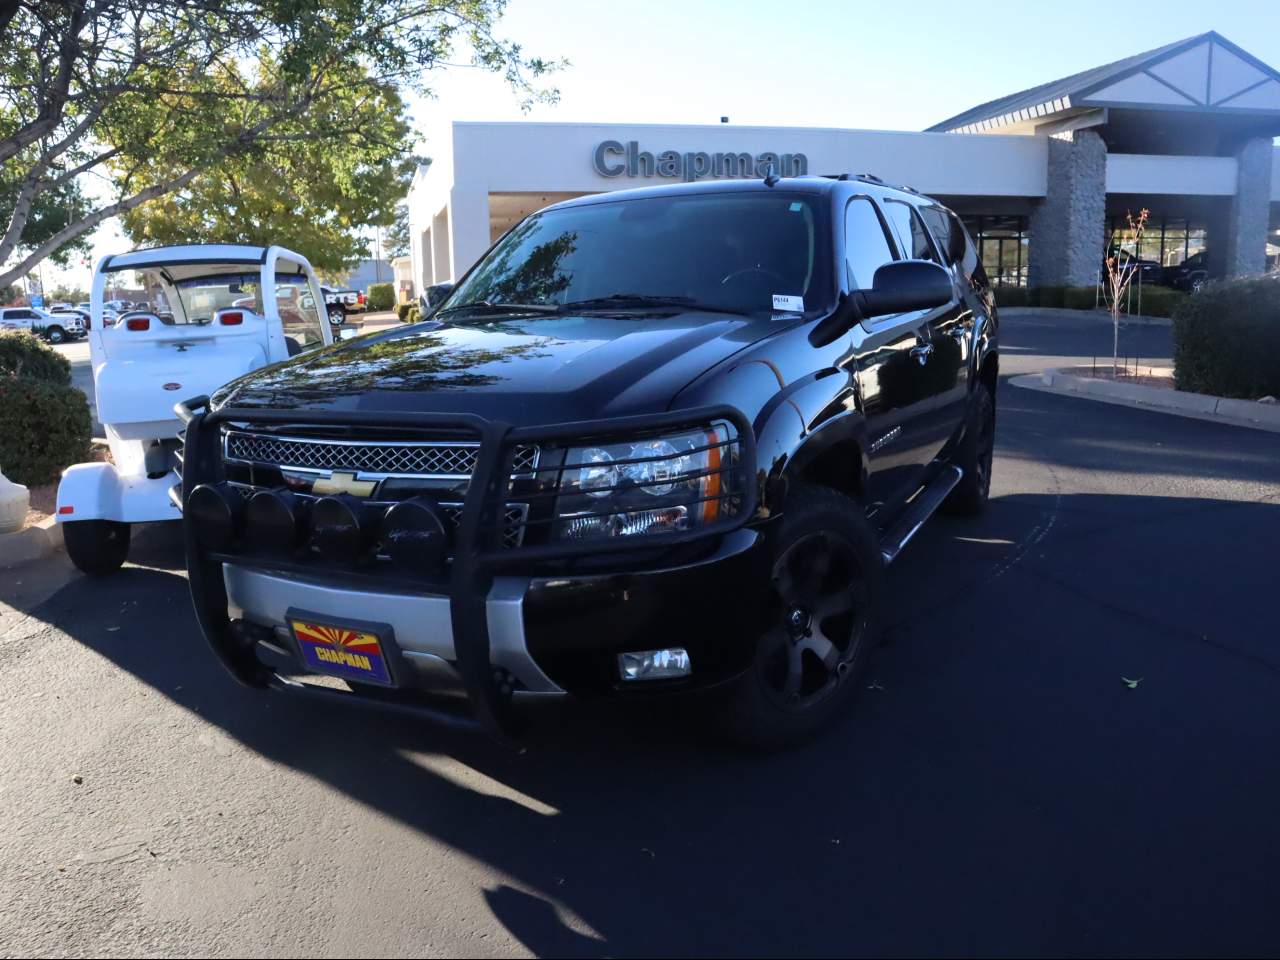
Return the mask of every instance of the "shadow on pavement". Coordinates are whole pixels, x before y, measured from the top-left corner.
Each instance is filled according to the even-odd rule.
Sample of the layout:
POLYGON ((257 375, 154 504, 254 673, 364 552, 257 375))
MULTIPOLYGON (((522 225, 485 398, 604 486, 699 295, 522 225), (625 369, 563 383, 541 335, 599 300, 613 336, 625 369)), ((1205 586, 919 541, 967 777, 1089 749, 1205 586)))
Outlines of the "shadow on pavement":
POLYGON ((1038 494, 999 497, 982 520, 931 523, 891 572, 892 635, 852 710, 827 737, 792 752, 754 757, 730 751, 689 730, 685 713, 564 707, 545 714, 521 755, 405 717, 319 705, 235 687, 208 653, 184 604, 186 580, 161 569, 131 568, 109 581, 78 580, 40 612, 59 629, 254 750, 500 871, 508 880, 485 894, 496 919, 537 955, 1124 954, 1264 953, 1277 942, 1273 881, 1280 868, 1280 839, 1273 825, 1280 781, 1274 746, 1280 733, 1280 658, 1268 607, 1280 506, 1177 498, 1038 494), (145 597, 123 624, 136 644, 117 644, 96 628, 96 610, 123 597, 145 597), (429 770, 420 759, 443 752, 494 782, 493 790, 475 790, 429 770), (562 909, 581 919, 594 934, 563 920, 562 909))

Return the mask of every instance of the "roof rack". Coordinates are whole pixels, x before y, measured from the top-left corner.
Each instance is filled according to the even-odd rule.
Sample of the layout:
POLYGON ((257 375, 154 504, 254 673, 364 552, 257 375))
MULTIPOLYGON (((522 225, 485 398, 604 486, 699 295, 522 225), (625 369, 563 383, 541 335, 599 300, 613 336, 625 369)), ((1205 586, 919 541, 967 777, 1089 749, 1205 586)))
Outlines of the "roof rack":
POLYGON ((859 180, 882 184, 885 182, 876 175, 868 173, 852 173, 844 172, 837 174, 826 174, 820 175, 824 178, 840 181, 859 180))
POLYGON ((823 178, 841 181, 848 181, 855 180, 872 183, 920 196, 925 196, 913 186, 892 184, 888 183, 878 176, 870 173, 847 173, 823 174, 823 178))

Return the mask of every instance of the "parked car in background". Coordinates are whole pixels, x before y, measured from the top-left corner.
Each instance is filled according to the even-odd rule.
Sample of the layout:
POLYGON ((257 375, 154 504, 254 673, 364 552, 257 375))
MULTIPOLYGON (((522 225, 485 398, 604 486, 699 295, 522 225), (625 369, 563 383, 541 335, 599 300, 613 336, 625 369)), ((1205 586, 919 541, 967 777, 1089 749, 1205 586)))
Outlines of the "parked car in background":
MULTIPOLYGON (((827 728, 862 687, 881 624, 899 615, 884 587, 883 569, 942 504, 963 515, 982 511, 990 488, 998 369, 996 306, 976 248, 956 215, 928 197, 866 177, 694 182, 584 197, 545 208, 513 227, 455 287, 436 287, 434 317, 247 374, 186 404, 181 493, 189 580, 202 631, 228 670, 246 685, 432 709, 431 692, 465 691, 481 724, 504 735, 519 727, 518 704, 574 695, 626 701, 700 692, 735 736, 761 746, 795 742, 827 728)), ((925 579, 955 580, 941 557, 925 579)))
POLYGON ((352 289, 344 289, 322 286, 321 289, 325 299, 325 309, 330 323, 334 326, 339 326, 344 323, 349 315, 365 311, 367 304, 367 299, 365 293, 352 289))
POLYGON ((78 312, 57 314, 33 307, 0 308, 0 329, 16 329, 27 330, 51 343, 56 344, 83 337, 86 333, 84 323, 78 312))
POLYGON ((1164 272, 1163 281, 1166 285, 1186 292, 1196 292, 1209 280, 1209 259, 1207 250, 1202 250, 1186 259, 1178 265, 1166 268, 1164 272))
MULTIPOLYGON (((1118 258, 1119 266, 1126 270, 1134 270, 1133 282, 1145 285, 1159 284, 1164 281, 1164 269, 1159 262, 1134 256, 1124 251, 1118 251, 1118 258)), ((1107 266, 1104 260, 1102 272, 1103 280, 1107 275, 1107 266)))

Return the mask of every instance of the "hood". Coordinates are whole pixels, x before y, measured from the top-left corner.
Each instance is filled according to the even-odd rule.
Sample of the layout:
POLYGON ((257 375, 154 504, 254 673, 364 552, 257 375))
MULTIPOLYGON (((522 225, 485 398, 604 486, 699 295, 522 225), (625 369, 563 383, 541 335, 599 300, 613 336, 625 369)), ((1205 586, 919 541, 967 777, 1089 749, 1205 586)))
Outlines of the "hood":
POLYGON ((213 396, 213 406, 375 412, 465 412, 518 425, 574 421, 666 410, 677 393, 698 375, 756 341, 789 325, 787 320, 694 312, 659 315, 579 315, 524 317, 455 325, 426 323, 340 343, 255 372, 228 384, 213 396))

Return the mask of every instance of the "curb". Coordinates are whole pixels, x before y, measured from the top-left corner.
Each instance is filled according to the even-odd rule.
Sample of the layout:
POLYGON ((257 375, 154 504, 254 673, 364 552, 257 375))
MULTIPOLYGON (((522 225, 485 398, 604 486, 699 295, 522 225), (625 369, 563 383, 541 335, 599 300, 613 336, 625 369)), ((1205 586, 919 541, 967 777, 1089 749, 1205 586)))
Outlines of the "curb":
POLYGON ((0 535, 0 568, 10 568, 42 559, 63 547, 62 529, 54 517, 49 517, 37 525, 12 533, 0 535))
POLYGON ((1008 382, 1019 387, 1064 395, 1070 395, 1147 410, 1271 432, 1280 433, 1280 404, 1264 404, 1257 402, 1116 382, 1066 374, 1057 369, 1048 369, 1040 373, 1012 377, 1008 382))

